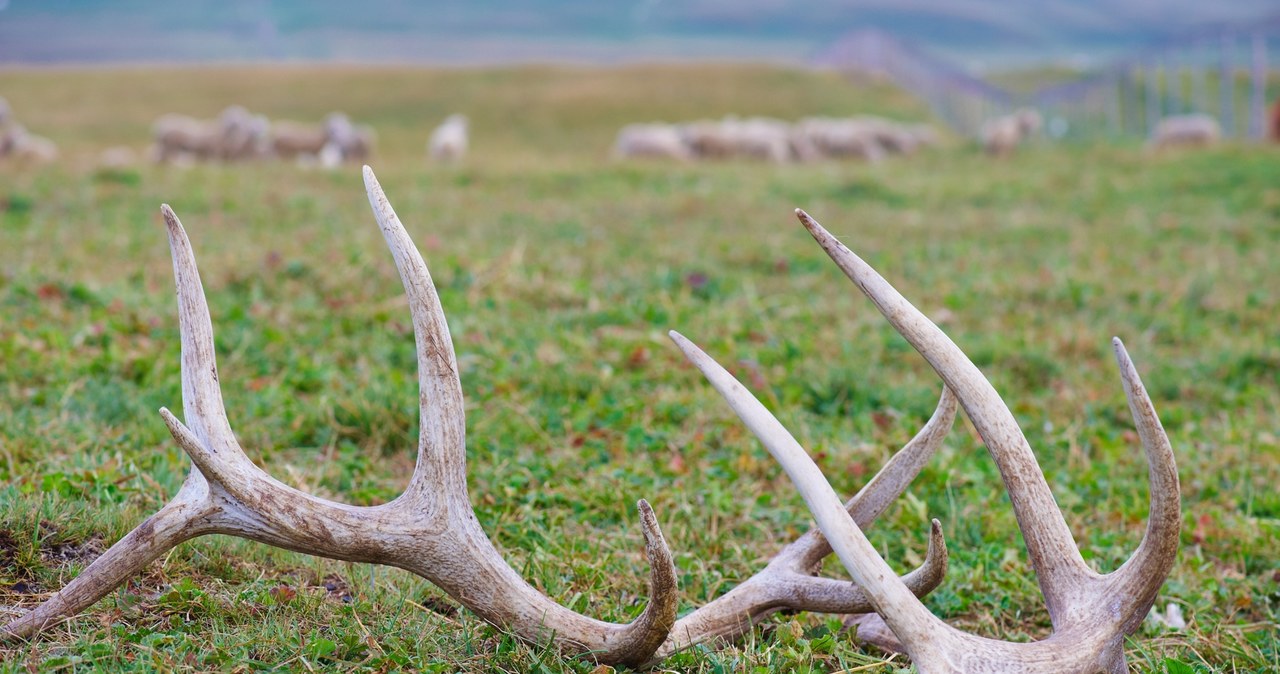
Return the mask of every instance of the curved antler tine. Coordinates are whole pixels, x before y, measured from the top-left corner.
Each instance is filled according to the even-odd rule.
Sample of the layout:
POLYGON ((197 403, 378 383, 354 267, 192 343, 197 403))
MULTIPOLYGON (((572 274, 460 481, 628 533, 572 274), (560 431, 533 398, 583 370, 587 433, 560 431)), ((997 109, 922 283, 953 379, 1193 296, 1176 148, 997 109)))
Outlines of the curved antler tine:
POLYGON ((366 165, 363 174, 370 205, 394 259, 407 295, 413 322, 417 351, 420 398, 420 442, 417 462, 406 496, 422 499, 441 492, 448 498, 460 498, 466 506, 465 447, 465 421, 464 404, 455 354, 446 318, 426 264, 385 195, 372 169, 366 165))
MULTIPOLYGON (((779 608, 837 614, 867 613, 875 610, 864 589, 858 586, 850 587, 848 581, 816 576, 804 576, 797 574, 778 574, 778 588, 782 597, 779 608)), ((901 577, 901 581, 916 597, 921 597, 940 585, 944 579, 948 567, 949 555, 939 520, 933 519, 931 523, 926 559, 922 565, 901 577)))
POLYGON ((114 544, 64 587, 35 608, 4 626, 2 632, 5 637, 27 638, 82 611, 107 595, 164 553, 180 543, 208 532, 200 523, 209 510, 204 502, 205 480, 193 472, 176 497, 153 515, 114 544))
MULTIPOLYGON (((724 595, 716 598, 679 619, 666 642, 655 656, 660 659, 693 645, 719 639, 728 640, 740 636, 766 617, 779 610, 807 611, 858 614, 874 610, 864 591, 848 582, 815 576, 823 560, 832 550, 821 530, 813 528, 786 546, 762 569, 724 595)), ((953 423, 957 408, 956 398, 946 387, 930 420, 897 452, 862 490, 844 505, 859 526, 867 526, 900 494, 937 449, 953 423)), ((920 567, 902 577, 903 582, 917 597, 933 592, 945 577, 948 561, 947 551, 940 527, 934 527, 925 560, 920 567)))
POLYGON ((1113 338, 1113 345, 1129 407, 1148 461, 1150 502, 1147 527, 1140 545, 1129 559, 1107 579, 1116 584, 1117 596, 1132 598, 1134 613, 1125 629, 1130 633, 1145 617, 1167 575, 1175 562, 1181 526, 1180 485, 1172 447, 1133 363, 1119 338, 1113 338))
POLYGON ((646 554, 650 568, 650 594, 648 603, 640 616, 625 628, 625 632, 617 640, 620 646, 612 652, 611 657, 616 662, 630 666, 637 666, 649 660, 667 639, 675 622, 678 609, 678 584, 673 556, 658 524, 656 516, 649 503, 641 498, 637 503, 645 541, 646 554))
POLYGON ((774 416, 739 382, 705 352, 677 332, 671 331, 669 335, 686 356, 704 375, 744 423, 781 465, 796 486, 837 555, 857 584, 863 588, 875 608, 903 641, 910 642, 913 638, 926 639, 939 622, 911 592, 879 555, 850 516, 821 472, 806 452, 774 416))
POLYGON ((1000 471, 1014 510, 1052 620, 1057 627, 1068 610, 1073 585, 1095 575, 1085 563, 1025 437, 1010 411, 988 380, 951 340, 872 268, 802 210, 796 208, 796 216, 832 259, 871 301, 900 334, 920 353, 953 391, 986 444, 1000 471))
POLYGON ((163 203, 161 210, 167 229, 173 264, 177 294, 181 344, 181 367, 183 414, 195 435, 224 461, 251 463, 239 446, 228 421, 220 390, 210 314, 191 244, 179 219, 169 205, 163 203))

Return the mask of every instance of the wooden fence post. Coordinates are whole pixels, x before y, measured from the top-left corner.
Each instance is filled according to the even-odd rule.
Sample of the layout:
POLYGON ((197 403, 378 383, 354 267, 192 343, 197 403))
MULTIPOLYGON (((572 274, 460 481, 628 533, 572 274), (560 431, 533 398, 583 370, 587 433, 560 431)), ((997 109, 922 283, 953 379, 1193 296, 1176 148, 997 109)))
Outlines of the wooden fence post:
POLYGON ((1251 83, 1249 133, 1250 138, 1257 140, 1263 139, 1265 126, 1265 97, 1267 74, 1267 65, 1266 42, 1264 34, 1257 32, 1252 35, 1251 83))

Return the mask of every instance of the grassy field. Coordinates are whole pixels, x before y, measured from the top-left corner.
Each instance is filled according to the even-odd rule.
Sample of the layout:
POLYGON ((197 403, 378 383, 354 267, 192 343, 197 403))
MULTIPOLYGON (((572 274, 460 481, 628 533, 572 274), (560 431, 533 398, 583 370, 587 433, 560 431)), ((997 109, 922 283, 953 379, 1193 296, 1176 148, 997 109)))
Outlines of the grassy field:
MULTIPOLYGON (((478 519, 515 569, 556 600, 604 620, 627 620, 642 608, 647 573, 633 503, 649 498, 678 559, 683 611, 707 602, 758 570, 777 548, 811 526, 806 509, 780 470, 664 336, 675 327, 736 371, 815 455, 840 493, 852 494, 930 415, 940 387, 935 375, 828 260, 790 214, 803 206, 935 319, 989 376, 1023 425, 1088 563, 1109 572, 1136 547, 1146 518, 1146 469, 1109 350, 1111 335, 1125 339, 1172 439, 1182 478, 1184 522, 1179 560, 1158 601, 1181 605, 1189 626, 1180 632, 1145 625, 1126 645, 1138 671, 1262 671, 1280 669, 1280 264, 1280 152, 1249 146, 1150 157, 1139 147, 1029 147, 1008 161, 992 161, 964 143, 878 165, 620 164, 607 159, 613 135, 622 123, 742 113, 784 117, 865 112, 922 120, 923 107, 893 89, 850 86, 836 76, 747 66, 649 67, 616 70, 202 69, 0 71, 0 90, 29 128, 60 143, 60 163, 36 169, 0 166, 0 597, 11 616, 53 591, 175 493, 190 464, 168 435, 155 409, 180 407, 176 310, 160 202, 172 204, 192 236, 213 315, 224 396, 232 423, 249 455, 283 481, 319 495, 364 505, 396 496, 413 464, 417 417, 413 337, 399 282, 370 213, 357 167, 313 173, 282 164, 96 171, 93 158, 108 145, 144 146, 152 118, 170 110, 210 117, 232 102, 277 118, 314 119, 337 108, 379 130, 374 169, 432 269, 454 334, 468 407, 470 490, 478 519), (427 166, 421 150, 432 125, 454 110, 472 117, 472 154, 458 167, 427 166)), ((321 560, 221 536, 184 544, 88 612, 33 641, 2 650, 2 671, 260 670, 592 672, 594 665, 528 646, 474 618, 425 581, 395 570, 321 560)), ((966 420, 904 498, 867 533, 898 570, 920 563, 930 516, 941 519, 953 557, 948 578, 926 603, 954 625, 982 634, 1022 640, 1047 635, 1049 622, 996 470, 966 420)), ((734 647, 686 651, 665 663, 676 671, 895 671, 908 665, 862 648, 828 616, 779 616, 734 647)))

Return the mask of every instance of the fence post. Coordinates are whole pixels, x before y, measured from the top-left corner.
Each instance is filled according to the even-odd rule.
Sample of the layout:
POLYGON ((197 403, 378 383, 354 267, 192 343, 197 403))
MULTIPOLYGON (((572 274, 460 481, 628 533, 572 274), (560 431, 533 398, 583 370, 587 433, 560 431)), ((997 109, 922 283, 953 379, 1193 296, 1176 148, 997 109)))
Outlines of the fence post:
POLYGON ((1143 72, 1145 88, 1147 122, 1146 127, 1147 135, 1152 134, 1162 115, 1158 62, 1153 59, 1144 68, 1143 72))
POLYGON ((1209 109, 1207 78, 1207 66, 1205 62, 1206 52, 1203 41, 1198 41, 1194 44, 1190 66, 1192 70, 1192 93, 1194 101, 1194 112, 1201 113, 1208 113, 1209 109))
POLYGON ((1120 76, 1121 96, 1122 130, 1127 132, 1131 129, 1136 135, 1141 135, 1142 125, 1141 115, 1138 105, 1138 94, 1135 83, 1134 70, 1131 66, 1126 65, 1120 76))
POLYGON ((1251 86, 1249 130, 1250 139, 1258 140, 1262 139, 1264 135, 1265 103, 1265 96, 1267 73, 1267 60, 1265 36, 1259 32, 1252 35, 1251 86))
POLYGON ((1221 124, 1226 136, 1233 138, 1236 134, 1234 108, 1235 85, 1232 58, 1234 50, 1234 41, 1231 35, 1224 33, 1221 40, 1220 49, 1220 70, 1219 79, 1221 124))

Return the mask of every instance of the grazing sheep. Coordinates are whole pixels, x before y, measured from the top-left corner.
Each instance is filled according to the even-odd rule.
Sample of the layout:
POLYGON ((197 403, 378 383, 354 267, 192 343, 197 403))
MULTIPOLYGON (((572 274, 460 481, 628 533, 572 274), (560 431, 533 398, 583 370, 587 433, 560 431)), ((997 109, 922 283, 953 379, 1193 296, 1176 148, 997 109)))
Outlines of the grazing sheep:
POLYGON ((699 159, 727 159, 741 157, 766 160, 781 163, 791 160, 792 136, 790 125, 779 120, 764 118, 739 119, 735 117, 727 117, 720 121, 701 120, 682 125, 679 129, 684 144, 693 156, 699 159))
POLYGON ((874 163, 884 158, 886 151, 877 140, 874 130, 861 120, 814 117, 801 120, 796 126, 795 133, 811 146, 818 156, 824 158, 853 158, 862 159, 874 163))
POLYGON ((984 148, 987 153, 994 156, 1008 156, 1023 142, 1039 131, 1042 124, 1042 119, 1039 111, 1023 108, 1011 114, 991 119, 984 123, 979 134, 984 148))
POLYGON ((166 114, 157 119, 153 124, 153 144, 151 154, 154 161, 161 163, 171 161, 177 158, 203 160, 214 158, 219 154, 221 131, 217 124, 183 115, 175 114, 166 114))
POLYGON ((452 114, 442 124, 433 131, 427 144, 427 152, 430 159, 437 161, 459 161, 465 156, 468 146, 468 119, 462 114, 452 114))
POLYGON ((754 159, 766 160, 776 163, 785 163, 791 159, 791 134, 790 125, 783 121, 766 118, 751 118, 743 120, 728 118, 721 123, 728 136, 734 155, 754 159))
POLYGON ((733 156, 734 150, 733 139, 726 131, 722 122, 711 120, 700 120, 684 124, 678 127, 683 143, 696 159, 724 159, 733 156))
POLYGON ((40 164, 52 162, 57 159, 58 153, 57 146, 50 139, 29 133, 24 127, 16 123, 9 123, 0 139, 0 157, 9 156, 21 162, 40 164))
POLYGON ((284 159, 295 159, 302 155, 318 156, 329 140, 323 126, 306 124, 290 121, 277 121, 272 125, 270 137, 272 152, 277 156, 284 159))
POLYGON ((1216 144, 1222 137, 1221 127, 1214 117, 1204 114, 1190 114, 1166 117, 1159 122, 1153 132, 1148 146, 1155 149, 1175 147, 1202 147, 1216 144))
POLYGON ((684 141, 680 128, 674 125, 659 123, 650 124, 631 124, 620 130, 615 141, 613 152, 614 158, 640 158, 673 159, 679 161, 687 161, 693 158, 693 154, 684 141))
POLYGON ((264 115, 254 115, 241 106, 230 106, 220 116, 219 121, 218 158, 227 161, 245 160, 262 158, 270 153, 270 122, 264 115))

